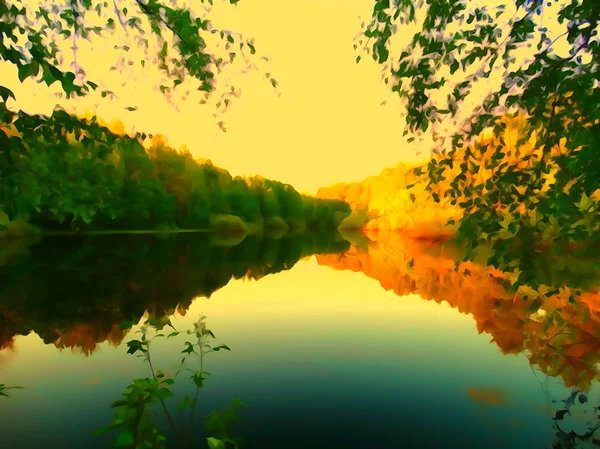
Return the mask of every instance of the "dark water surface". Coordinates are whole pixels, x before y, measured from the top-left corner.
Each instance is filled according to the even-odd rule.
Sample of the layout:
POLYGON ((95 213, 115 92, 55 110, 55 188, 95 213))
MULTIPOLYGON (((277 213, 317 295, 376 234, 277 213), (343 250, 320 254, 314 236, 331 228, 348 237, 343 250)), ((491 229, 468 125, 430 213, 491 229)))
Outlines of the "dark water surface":
MULTIPOLYGON (((237 398, 248 405, 231 429, 244 440, 240 447, 250 449, 346 448, 350 449, 439 448, 517 449, 563 447, 593 447, 600 403, 595 379, 600 351, 596 312, 597 290, 587 285, 587 313, 571 309, 560 295, 537 313, 508 297, 487 272, 452 273, 453 250, 437 245, 416 244, 393 238, 355 247, 337 235, 313 235, 273 239, 247 238, 240 243, 220 241, 206 235, 190 234, 161 238, 150 236, 54 237, 29 245, 14 243, 0 248, 0 384, 24 386, 0 398, 0 448, 99 448, 108 446, 112 435, 94 436, 95 429, 111 424, 114 410, 110 406, 134 379, 152 375, 146 362, 127 353, 127 345, 146 318, 170 319, 176 329, 186 330, 204 314, 218 344, 225 343, 232 349, 207 355, 204 368, 211 373, 200 393, 192 448, 207 447, 201 418, 237 398)), ((182 334, 170 339, 156 339, 152 344, 153 363, 169 375, 175 374, 187 336, 182 334)), ((172 388, 177 397, 165 400, 178 426, 188 421, 174 404, 195 390, 185 377, 172 388)), ((171 439, 168 447, 179 447, 171 439)))

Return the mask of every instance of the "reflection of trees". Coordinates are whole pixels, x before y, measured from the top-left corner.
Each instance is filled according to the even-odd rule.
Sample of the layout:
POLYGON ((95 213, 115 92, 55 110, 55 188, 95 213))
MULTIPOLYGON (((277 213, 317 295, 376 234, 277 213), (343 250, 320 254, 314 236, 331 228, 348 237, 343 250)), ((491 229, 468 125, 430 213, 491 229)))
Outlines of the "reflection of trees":
MULTIPOLYGON (((438 303, 444 301, 463 313, 472 315, 476 321, 479 332, 486 332, 504 353, 527 353, 532 365, 537 365, 545 374, 561 377, 567 386, 587 387, 599 373, 600 351, 600 294, 592 286, 600 285, 600 279, 594 279, 589 275, 591 264, 587 267, 576 259, 565 262, 576 266, 573 272, 580 276, 587 269, 587 292, 562 286, 548 297, 544 297, 553 287, 542 287, 538 291, 525 287, 520 287, 517 293, 509 292, 510 276, 497 270, 470 262, 461 263, 456 271, 453 263, 460 258, 458 249, 433 243, 409 241, 395 234, 381 237, 369 247, 368 252, 351 249, 342 255, 325 255, 316 257, 319 263, 337 269, 346 269, 363 272, 368 276, 377 279, 386 290, 392 290, 399 295, 414 293, 438 303)), ((562 284, 552 280, 556 274, 540 271, 540 277, 557 286, 562 284)), ((568 272, 563 271, 557 279, 568 282, 568 272)), ((539 264, 549 264, 547 259, 539 264)))
POLYGON ((580 389, 573 389, 568 397, 553 400, 553 421, 552 428, 555 435, 555 439, 552 443, 551 449, 581 449, 595 447, 600 447, 600 417, 598 413, 599 407, 595 405, 599 401, 591 399, 589 394, 580 389))
POLYGON ((184 314, 196 296, 208 297, 233 279, 248 278, 254 279, 289 269, 301 258, 317 253, 342 252, 350 247, 338 234, 323 234, 289 235, 276 240, 249 236, 236 246, 223 246, 207 234, 181 234, 167 239, 143 235, 48 238, 24 252, 19 252, 0 268, 0 348, 10 347, 14 337, 34 331, 48 344, 52 343, 61 348, 77 348, 87 354, 91 353, 99 342, 120 343, 127 331, 147 311, 151 317, 165 317, 176 311, 184 314))

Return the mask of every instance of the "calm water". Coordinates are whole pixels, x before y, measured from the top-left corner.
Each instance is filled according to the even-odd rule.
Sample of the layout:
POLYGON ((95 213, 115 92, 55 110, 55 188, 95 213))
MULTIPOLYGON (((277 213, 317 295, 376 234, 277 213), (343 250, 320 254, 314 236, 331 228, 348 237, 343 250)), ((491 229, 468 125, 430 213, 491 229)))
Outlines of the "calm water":
MULTIPOLYGON (((111 436, 95 437, 94 431, 113 422, 111 405, 134 379, 152 375, 146 362, 127 353, 127 342, 138 337, 139 323, 149 317, 169 318, 176 329, 188 330, 203 313, 218 342, 232 349, 207 355, 204 368, 212 373, 200 395, 192 447, 207 447, 201 417, 237 398, 248 405, 232 429, 246 449, 346 448, 350 449, 411 448, 550 448, 559 441, 582 435, 599 425, 595 406, 600 404, 595 381, 600 343, 594 309, 584 317, 576 316, 559 298, 547 305, 545 313, 532 313, 511 299, 484 270, 471 269, 469 274, 452 273, 453 249, 441 246, 411 243, 395 238, 349 243, 336 234, 226 242, 195 234, 160 239, 151 236, 53 237, 37 243, 5 245, 0 250, 0 384, 25 386, 0 399, 0 448, 106 448, 111 436)), ((153 363, 168 374, 175 374, 187 336, 182 334, 172 339, 156 339, 152 344, 153 363)), ((194 389, 185 377, 173 387, 176 397, 166 401, 178 426, 188 421, 174 404, 194 389)), ((569 445, 555 447, 592 447, 592 436, 569 445)), ((588 286, 590 305, 598 295, 593 286, 588 286)), ((570 264, 562 270, 549 276, 565 275, 570 264)))

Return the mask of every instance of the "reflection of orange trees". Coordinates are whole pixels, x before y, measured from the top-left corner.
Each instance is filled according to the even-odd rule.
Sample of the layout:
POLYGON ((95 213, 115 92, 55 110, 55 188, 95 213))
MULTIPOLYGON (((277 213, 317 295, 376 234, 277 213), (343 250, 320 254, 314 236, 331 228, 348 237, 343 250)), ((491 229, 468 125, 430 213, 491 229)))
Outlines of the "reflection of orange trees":
MULTIPOLYGON (((100 344, 107 342, 111 345, 116 347, 120 345, 134 323, 130 322, 125 329, 121 329, 121 323, 116 323, 93 321, 81 321, 61 329, 48 330, 40 335, 46 343, 51 343, 59 349, 70 349, 88 356, 97 350, 100 344)), ((163 296, 166 292, 162 289, 154 290, 154 298, 149 297, 148 308, 139 320, 152 319, 164 324, 175 312, 184 317, 195 298, 208 298, 220 287, 202 292, 192 297, 188 296, 175 306, 165 306, 163 296)), ((268 274, 270 270, 257 267, 254 272, 250 270, 240 278, 249 280, 258 280, 268 274)), ((175 268, 168 270, 165 277, 170 285, 181 285, 181 273, 175 268)), ((219 271, 213 279, 219 279, 219 284, 227 284, 231 277, 227 271, 219 271)), ((14 334, 0 341, 4 341, 0 349, 12 349, 14 342, 14 334)), ((209 275, 205 282, 211 283, 210 276, 209 275)), ((118 313, 115 317, 118 322, 118 313)), ((186 292, 181 292, 184 296, 186 292)))
POLYGON ((337 269, 347 269, 365 274, 378 280, 386 290, 392 290, 399 295, 414 293, 439 303, 444 301, 462 313, 469 314, 476 320, 478 331, 490 334, 494 343, 506 354, 527 353, 531 364, 537 365, 545 374, 561 377, 568 386, 587 387, 600 372, 596 364, 600 362, 600 296, 597 290, 579 293, 565 287, 546 297, 550 289, 541 286, 538 291, 522 286, 517 293, 508 293, 512 273, 503 273, 496 269, 479 265, 472 262, 463 262, 454 270, 454 263, 459 255, 457 250, 436 243, 410 241, 396 234, 389 234, 369 247, 368 253, 352 248, 343 255, 318 255, 318 263, 337 269), (578 294, 576 301, 570 296, 578 294))
POLYGON ((4 338, 3 336, 2 341, 0 344, 0 351, 7 349, 11 350, 14 349, 14 337, 8 337, 4 338))
POLYGON ((84 355, 90 355, 97 347, 100 343, 107 342, 113 346, 118 346, 127 334, 129 329, 122 330, 118 324, 113 324, 109 326, 105 326, 99 323, 78 323, 73 328, 63 331, 57 329, 56 333, 58 337, 54 343, 57 348, 62 349, 68 348, 80 350, 84 355))
MULTIPOLYGON (((55 329, 41 335, 46 343, 51 343, 59 349, 70 349, 88 356, 97 350, 100 344, 106 342, 115 347, 120 345, 134 323, 130 322, 125 329, 121 329, 121 323, 116 323, 93 321, 82 321, 61 329, 55 329)), ((196 295, 190 296, 183 288, 181 292, 176 288, 172 290, 183 298, 176 306, 170 306, 164 302, 165 296, 165 289, 148 289, 148 305, 146 311, 139 320, 152 319, 164 324, 175 312, 184 317, 195 298, 209 298, 215 291, 228 283, 231 279, 231 274, 226 266, 223 270, 214 270, 206 275, 204 281, 209 284, 217 280, 218 285, 204 291, 199 291, 196 295)), ((185 273, 174 267, 168 269, 165 274, 166 284, 174 286, 183 285, 185 273)), ((253 274, 250 270, 241 278, 256 280, 262 278, 267 270, 262 270, 258 273, 253 274)), ((10 337, 9 343, 14 342, 14 337, 10 337)), ((195 273, 200 276, 204 273, 195 273)), ((184 259, 179 262, 184 263, 184 259)))
POLYGON ((0 348, 10 347, 15 336, 34 332, 47 344, 52 344, 59 348, 69 348, 90 355, 102 341, 118 345, 126 334, 120 329, 130 329, 142 316, 159 321, 177 312, 183 316, 195 298, 208 297, 234 279, 255 279, 289 269, 299 260, 314 253, 341 252, 351 246, 336 233, 287 235, 277 240, 250 236, 237 245, 221 246, 221 240, 207 234, 181 234, 164 240, 145 235, 76 237, 43 240, 38 245, 14 253, 19 257, 9 257, 0 271, 0 348))
POLYGON ((6 349, 14 349, 14 341, 15 329, 19 327, 18 321, 16 317, 9 311, 0 309, 0 351, 6 349))

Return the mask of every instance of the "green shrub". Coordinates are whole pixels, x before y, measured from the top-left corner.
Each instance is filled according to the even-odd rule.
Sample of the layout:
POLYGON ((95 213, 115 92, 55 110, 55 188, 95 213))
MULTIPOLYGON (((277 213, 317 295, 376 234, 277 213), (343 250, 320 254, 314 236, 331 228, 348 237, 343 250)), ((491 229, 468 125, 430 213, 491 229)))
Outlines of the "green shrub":
POLYGON ((244 221, 240 217, 232 215, 225 214, 223 215, 214 216, 212 220, 212 228, 219 232, 236 233, 245 233, 248 231, 248 227, 244 221))
POLYGON ((270 230, 288 230, 289 228, 288 224, 286 223, 284 219, 278 216, 274 216, 266 219, 264 225, 265 229, 270 230))

